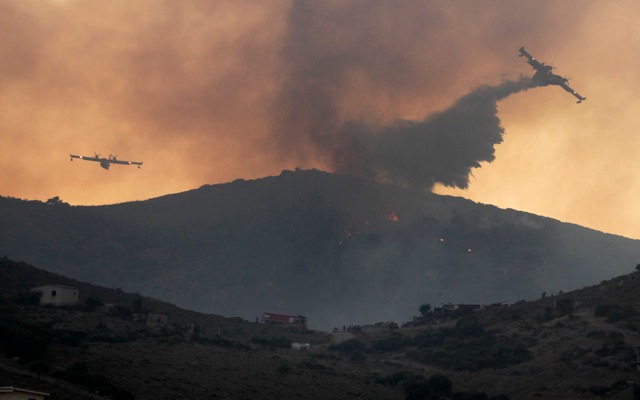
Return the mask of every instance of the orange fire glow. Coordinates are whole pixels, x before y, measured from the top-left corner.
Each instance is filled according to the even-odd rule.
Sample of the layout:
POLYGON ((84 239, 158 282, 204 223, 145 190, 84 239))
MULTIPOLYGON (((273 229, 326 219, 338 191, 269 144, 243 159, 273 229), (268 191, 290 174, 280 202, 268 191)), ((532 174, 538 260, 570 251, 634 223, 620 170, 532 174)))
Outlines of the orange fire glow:
POLYGON ((393 222, 399 222, 399 218, 396 213, 392 212, 386 218, 386 220, 393 222))

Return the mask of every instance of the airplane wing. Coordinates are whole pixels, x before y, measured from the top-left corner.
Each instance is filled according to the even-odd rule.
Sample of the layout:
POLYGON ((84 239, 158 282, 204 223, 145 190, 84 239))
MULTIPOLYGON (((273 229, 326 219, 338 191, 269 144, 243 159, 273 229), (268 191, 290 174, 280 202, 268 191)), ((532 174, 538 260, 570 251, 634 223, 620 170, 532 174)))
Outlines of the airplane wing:
POLYGON ((143 163, 144 162, 129 161, 113 159, 113 158, 109 160, 109 162, 114 164, 129 165, 137 165, 141 166, 143 163))
POLYGON ((101 162, 101 159, 97 157, 93 157, 85 156, 70 154, 71 160, 72 160, 75 158, 84 160, 89 161, 101 162))
POLYGON ((563 83, 558 86, 560 86, 566 91, 573 95, 574 96, 578 99, 577 103, 582 103, 582 101, 586 100, 586 98, 581 96, 574 90, 565 83, 563 83))
POLYGON ((534 57, 527 52, 523 46, 519 50, 520 54, 519 55, 520 57, 525 56, 527 59, 527 63, 531 65, 534 69, 539 70, 543 70, 545 69, 545 65, 536 60, 535 57, 534 57))

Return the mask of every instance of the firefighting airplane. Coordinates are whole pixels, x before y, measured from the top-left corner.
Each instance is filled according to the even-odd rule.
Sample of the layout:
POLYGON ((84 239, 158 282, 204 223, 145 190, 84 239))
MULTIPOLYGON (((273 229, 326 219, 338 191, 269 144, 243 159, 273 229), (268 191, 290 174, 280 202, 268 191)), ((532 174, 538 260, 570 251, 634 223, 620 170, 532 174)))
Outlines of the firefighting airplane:
POLYGON ((519 48, 519 57, 525 56, 527 58, 528 62, 536 71, 532 79, 536 81, 542 86, 551 85, 557 85, 561 87, 566 91, 570 93, 578 99, 577 103, 582 103, 586 98, 580 95, 570 87, 567 84, 569 78, 562 77, 551 72, 553 66, 548 66, 537 60, 526 51, 524 47, 519 48))
POLYGON ((138 165, 139 169, 143 163, 143 162, 130 161, 118 160, 117 157, 110 154, 108 158, 101 157, 98 153, 93 157, 70 154, 71 160, 72 162, 74 158, 89 161, 99 162, 101 167, 108 170, 111 164, 132 165, 138 165))

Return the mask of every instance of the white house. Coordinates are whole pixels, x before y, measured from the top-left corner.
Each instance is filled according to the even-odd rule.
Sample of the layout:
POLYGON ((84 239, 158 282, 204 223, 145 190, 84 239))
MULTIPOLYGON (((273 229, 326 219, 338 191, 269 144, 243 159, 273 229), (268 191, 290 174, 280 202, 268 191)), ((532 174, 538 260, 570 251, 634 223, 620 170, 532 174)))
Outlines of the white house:
POLYGON ((9 386, 10 387, 0 387, 0 400, 44 400, 44 396, 49 396, 49 393, 41 392, 33 390, 25 389, 18 388, 9 386))
POLYGON ((40 304, 44 305, 46 304, 50 304, 58 306, 65 305, 74 305, 79 303, 79 291, 77 288, 73 287, 58 285, 47 285, 36 287, 31 289, 32 293, 38 291, 42 293, 40 300, 40 304))

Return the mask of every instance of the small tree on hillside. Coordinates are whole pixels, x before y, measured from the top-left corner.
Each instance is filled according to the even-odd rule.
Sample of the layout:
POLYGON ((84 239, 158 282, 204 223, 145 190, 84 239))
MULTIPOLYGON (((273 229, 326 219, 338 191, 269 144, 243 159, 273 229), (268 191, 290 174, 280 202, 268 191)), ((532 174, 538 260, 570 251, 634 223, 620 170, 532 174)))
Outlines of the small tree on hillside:
POLYGON ((424 317, 430 316, 432 313, 432 308, 430 304, 424 304, 420 306, 419 309, 420 314, 424 317))

